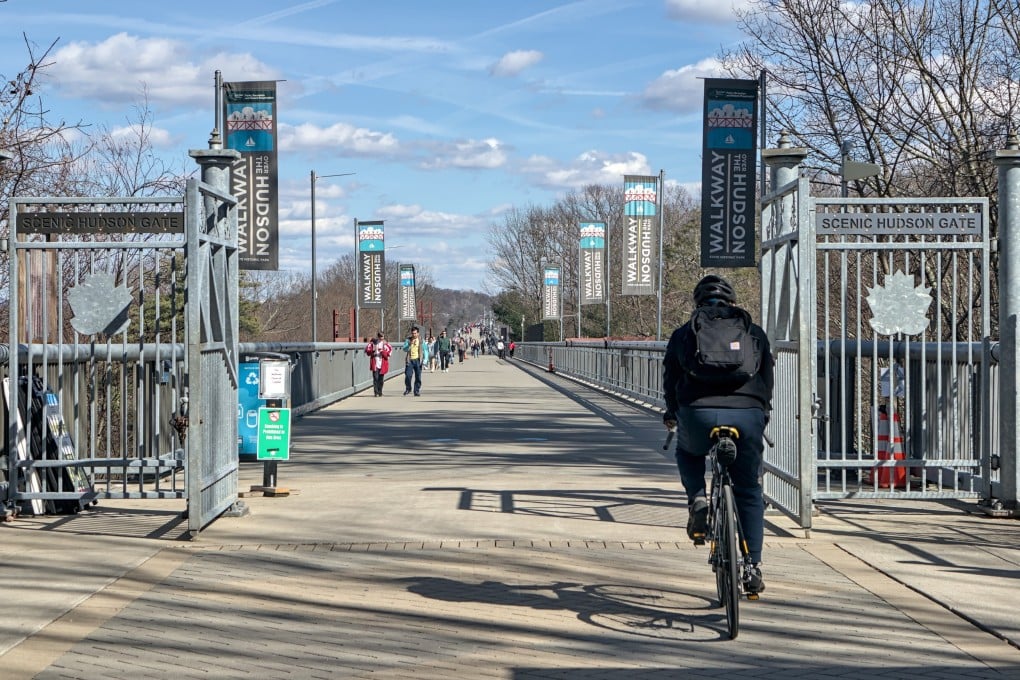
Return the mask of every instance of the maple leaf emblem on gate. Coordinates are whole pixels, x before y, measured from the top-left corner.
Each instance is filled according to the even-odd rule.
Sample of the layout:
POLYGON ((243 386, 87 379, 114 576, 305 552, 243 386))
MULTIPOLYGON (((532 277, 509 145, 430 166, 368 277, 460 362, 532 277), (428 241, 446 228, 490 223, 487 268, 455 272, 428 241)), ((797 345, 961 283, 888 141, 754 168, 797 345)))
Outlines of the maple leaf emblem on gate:
POLYGON ((899 271, 886 276, 883 286, 872 287, 866 299, 871 308, 873 315, 870 324, 877 334, 892 335, 899 333, 910 335, 919 334, 926 330, 929 324, 927 312, 933 300, 928 287, 916 286, 914 276, 899 271))
POLYGON ((89 276, 68 291, 67 299, 73 313, 70 323, 75 330, 83 335, 91 335, 102 333, 111 336, 126 330, 130 322, 128 314, 133 297, 125 285, 116 286, 113 274, 98 272, 89 276))

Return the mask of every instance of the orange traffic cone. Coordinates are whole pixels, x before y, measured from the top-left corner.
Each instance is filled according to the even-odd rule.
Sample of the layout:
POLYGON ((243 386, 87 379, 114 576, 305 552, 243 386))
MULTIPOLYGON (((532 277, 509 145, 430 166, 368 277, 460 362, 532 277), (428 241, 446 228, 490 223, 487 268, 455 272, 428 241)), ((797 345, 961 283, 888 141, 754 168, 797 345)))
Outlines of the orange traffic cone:
MULTIPOLYGON (((902 437, 900 433, 898 412, 895 416, 890 427, 890 421, 886 410, 883 405, 879 410, 879 418, 876 431, 876 452, 878 460, 905 460, 902 437)), ((907 471, 905 467, 878 467, 877 471, 878 487, 883 488, 902 488, 906 486, 907 471)), ((873 484, 876 470, 872 469, 868 475, 867 482, 873 484)))

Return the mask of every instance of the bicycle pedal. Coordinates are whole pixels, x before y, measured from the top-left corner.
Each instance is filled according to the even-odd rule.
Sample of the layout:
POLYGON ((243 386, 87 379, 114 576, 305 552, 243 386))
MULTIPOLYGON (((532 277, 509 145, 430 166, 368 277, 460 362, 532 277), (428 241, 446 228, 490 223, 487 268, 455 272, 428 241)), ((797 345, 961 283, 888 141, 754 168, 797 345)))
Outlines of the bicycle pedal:
POLYGON ((747 599, 751 601, 758 601, 760 598, 759 594, 755 593, 750 593, 747 595, 747 599))
POLYGON ((692 540, 695 546, 701 546, 706 544, 706 540, 704 535, 695 535, 692 540))

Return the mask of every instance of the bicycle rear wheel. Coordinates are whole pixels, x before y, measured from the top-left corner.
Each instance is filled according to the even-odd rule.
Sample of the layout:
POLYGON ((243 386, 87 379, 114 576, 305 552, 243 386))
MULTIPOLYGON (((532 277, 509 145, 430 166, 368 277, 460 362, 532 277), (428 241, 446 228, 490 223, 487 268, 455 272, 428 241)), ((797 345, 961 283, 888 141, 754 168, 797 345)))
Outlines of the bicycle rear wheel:
POLYGON ((726 575, 726 555, 728 554, 724 527, 724 517, 721 506, 721 502, 718 496, 713 501, 714 506, 711 516, 711 524, 709 528, 711 539, 711 563, 715 578, 717 591, 717 607, 724 607, 726 602, 725 594, 728 590, 726 575))
MULTIPOLYGON (((728 630, 731 639, 736 639, 739 630, 740 570, 740 563, 735 503, 731 486, 727 485, 722 488, 720 513, 722 521, 721 534, 719 538, 720 560, 720 570, 723 574, 721 599, 726 609, 728 630)), ((717 586, 719 580, 717 575, 717 586)))

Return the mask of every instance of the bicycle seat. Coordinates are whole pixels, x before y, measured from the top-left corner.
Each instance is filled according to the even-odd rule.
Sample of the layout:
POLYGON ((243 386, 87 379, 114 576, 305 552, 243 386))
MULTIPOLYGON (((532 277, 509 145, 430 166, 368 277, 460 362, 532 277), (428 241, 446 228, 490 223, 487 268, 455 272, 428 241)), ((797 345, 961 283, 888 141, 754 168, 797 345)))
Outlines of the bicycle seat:
POLYGON ((722 426, 714 426, 710 432, 710 437, 713 441, 717 441, 724 436, 732 439, 739 439, 740 435, 739 431, 735 426, 722 425, 722 426))
POLYGON ((716 426, 710 432, 710 437, 714 442, 712 449, 718 462, 725 467, 729 466, 736 460, 737 454, 737 448, 735 440, 739 438, 739 432, 735 427, 729 426, 716 426))

